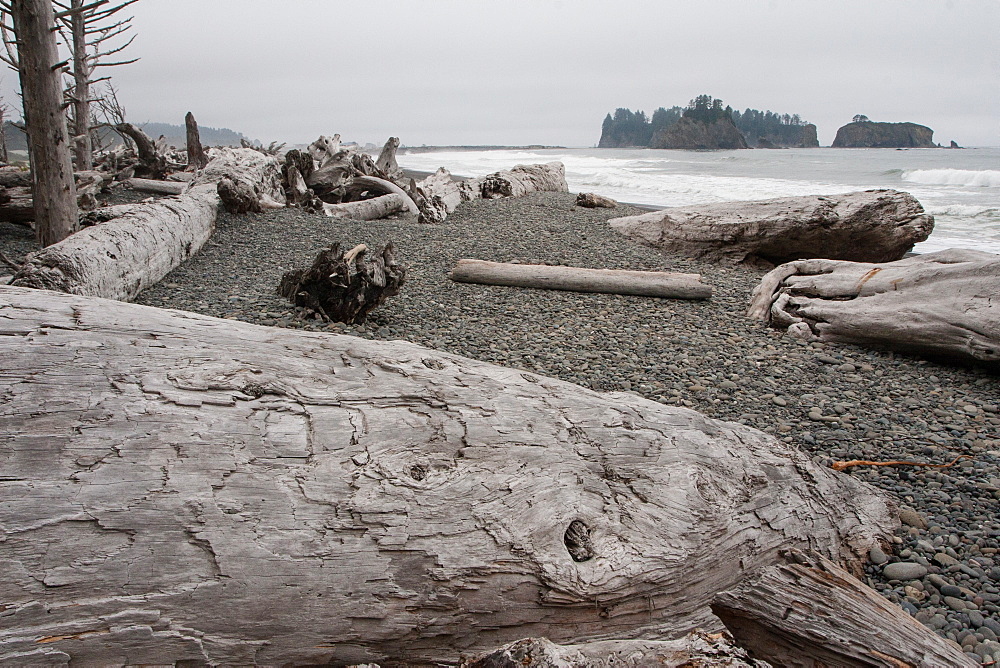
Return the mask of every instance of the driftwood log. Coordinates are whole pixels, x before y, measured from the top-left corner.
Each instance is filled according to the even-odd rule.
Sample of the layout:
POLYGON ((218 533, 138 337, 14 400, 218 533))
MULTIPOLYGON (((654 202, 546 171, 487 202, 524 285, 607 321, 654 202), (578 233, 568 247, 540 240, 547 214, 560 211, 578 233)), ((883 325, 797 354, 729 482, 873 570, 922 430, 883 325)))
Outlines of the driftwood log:
POLYGON ((128 122, 123 122, 115 125, 115 130, 121 135, 129 138, 135 145, 139 163, 135 169, 135 174, 141 177, 155 180, 164 178, 170 168, 169 162, 165 154, 164 147, 159 145, 140 128, 128 122))
POLYGON ((722 593, 712 603, 712 610, 726 625, 740 646, 750 650, 752 656, 780 666, 810 668, 826 666, 899 668, 903 666, 980 666, 979 662, 970 660, 958 645, 934 634, 899 607, 892 604, 847 572, 820 556, 791 551, 785 563, 769 567, 734 590, 722 593))
POLYGON ((187 188, 188 184, 182 182, 174 181, 136 178, 134 177, 122 181, 127 187, 137 191, 168 195, 178 195, 184 192, 187 188))
POLYGON ((390 241, 378 255, 368 259, 366 246, 362 244, 345 253, 340 250, 339 244, 320 252, 310 268, 295 270, 284 274, 276 291, 297 305, 318 314, 327 321, 351 323, 364 322, 371 311, 380 306, 390 297, 398 295, 405 280, 405 269, 396 262, 393 245, 390 241))
POLYGON ((587 208, 617 208, 617 202, 610 198, 593 193, 579 193, 576 201, 577 205, 587 208))
POLYGON ((471 197, 471 190, 462 188, 461 182, 455 180, 447 169, 442 167, 432 174, 412 185, 411 192, 419 210, 419 223, 442 223, 457 207, 462 201, 468 201, 471 197))
POLYGON ((752 295, 748 315, 803 339, 876 346, 905 351, 993 363, 1000 361, 1000 255, 963 249, 950 249, 911 257, 896 262, 881 264, 857 263, 826 260, 801 260, 779 266, 764 276, 752 295))
POLYGON ((457 282, 594 293, 604 293, 689 299, 706 299, 712 296, 712 287, 700 282, 700 275, 679 273, 597 269, 549 265, 499 263, 473 259, 460 259, 450 274, 450 278, 457 282))
POLYGON ((113 208, 120 217, 84 229, 61 242, 29 255, 24 264, 14 277, 13 285, 125 300, 133 299, 141 290, 158 281, 172 269, 199 250, 214 229, 219 203, 216 182, 226 173, 240 173, 242 178, 261 184, 261 193, 276 191, 281 197, 276 160, 250 149, 214 149, 212 160, 182 196, 165 198, 146 204, 113 208))
POLYGON ((696 628, 722 628, 708 608, 712 598, 777 560, 782 549, 807 548, 857 567, 873 544, 886 539, 897 524, 893 507, 872 487, 813 463, 808 456, 763 433, 623 393, 601 394, 577 386, 408 344, 285 330, 74 295, 1 287, 0 358, 7 361, 0 382, 0 450, 4 455, 0 501, 1 601, 0 662, 283 664, 452 661, 531 635, 565 643, 607 639, 677 638, 696 628))
POLYGON ((396 155, 400 142, 399 137, 390 137, 385 143, 375 164, 379 171, 388 179, 394 181, 398 180, 403 174, 397 163, 396 155))
POLYGON ((565 179, 565 168, 562 162, 550 162, 550 163, 530 165, 518 165, 509 170, 502 170, 475 180, 469 185, 479 192, 478 196, 485 199, 492 199, 506 197, 521 197, 530 193, 551 191, 556 192, 568 192, 568 186, 565 179))
POLYGON ((396 213, 411 213, 412 202, 408 196, 394 193, 363 200, 336 204, 321 203, 322 210, 325 215, 331 217, 343 217, 358 220, 372 220, 384 218, 396 213))
POLYGON ((362 199, 391 194, 399 195, 408 213, 415 216, 419 216, 419 210, 408 193, 398 185, 388 180, 373 176, 360 175, 354 177, 346 187, 348 201, 358 201, 362 199))
POLYGON ((933 228, 933 217, 925 213, 919 202, 907 193, 891 190, 872 190, 841 195, 796 197, 664 209, 636 216, 613 219, 609 222, 612 228, 628 236, 668 252, 715 261, 782 263, 803 258, 823 258, 870 262, 885 262, 901 259, 916 243, 927 239, 933 228))

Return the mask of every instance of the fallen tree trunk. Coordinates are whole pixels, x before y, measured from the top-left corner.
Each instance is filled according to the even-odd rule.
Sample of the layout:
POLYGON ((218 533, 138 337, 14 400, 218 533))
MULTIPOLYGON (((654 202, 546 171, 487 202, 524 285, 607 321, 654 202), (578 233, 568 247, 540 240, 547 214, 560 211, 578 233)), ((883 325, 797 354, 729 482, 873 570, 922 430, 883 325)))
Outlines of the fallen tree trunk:
POLYGON ((808 456, 763 433, 623 393, 599 394, 577 386, 408 344, 284 330, 73 295, 0 287, 0 357, 7 362, 0 380, 0 447, 6 454, 0 491, 0 598, 6 606, 0 632, 0 662, 280 664, 344 664, 374 661, 447 662, 533 634, 561 642, 623 638, 675 638, 695 628, 722 628, 707 606, 717 593, 734 587, 749 573, 777 562, 780 549, 807 547, 854 566, 897 525, 893 507, 871 487, 813 463, 808 456))
POLYGON ((180 195, 188 188, 188 184, 183 182, 159 180, 135 178, 133 177, 122 182, 128 187, 138 191, 169 195, 180 195))
POLYGON ((680 273, 595 269, 549 265, 497 263, 472 259, 460 259, 449 275, 451 279, 457 282, 594 293, 599 293, 692 299, 706 299, 712 296, 712 287, 700 282, 700 275, 680 273))
POLYGON ((134 141, 139 162, 135 171, 142 177, 154 179, 162 179, 168 171, 168 160, 164 152, 151 137, 146 134, 143 130, 128 122, 123 122, 115 125, 116 132, 134 141))
POLYGON ((502 170, 475 180, 470 184, 478 193, 478 197, 489 199, 508 197, 521 197, 533 192, 568 192, 568 186, 565 179, 565 168, 562 162, 550 162, 550 163, 530 165, 518 165, 509 170, 502 170))
POLYGON ((124 300, 133 299, 141 290, 158 281, 171 270, 200 249, 214 228, 219 203, 216 182, 223 174, 236 173, 245 179, 261 184, 260 193, 272 192, 278 181, 276 159, 248 149, 215 149, 214 158, 183 195, 118 209, 122 216, 84 229, 61 242, 29 255, 25 263, 15 275, 13 285, 124 300))
POLYGON ((419 216, 419 210, 409 194, 393 182, 377 177, 360 175, 354 177, 346 187, 348 201, 355 201, 364 194, 395 194, 403 198, 403 203, 408 214, 419 216))
POLYGON ((395 213, 402 212, 410 213, 410 206, 412 202, 408 196, 392 193, 370 199, 337 204, 322 203, 322 210, 325 215, 331 217, 344 217, 359 220, 372 220, 384 218, 395 213))
POLYGON ((767 568, 759 576, 749 579, 734 590, 722 593, 712 602, 712 610, 726 625, 740 646, 750 650, 752 656, 780 666, 797 667, 829 666, 898 668, 902 666, 980 666, 979 662, 970 660, 957 644, 943 639, 838 566, 818 555, 807 555, 792 551, 786 563, 767 568))
POLYGON ((803 339, 865 345, 994 363, 1000 362, 1000 305, 995 297, 1000 291, 1000 255, 961 249, 950 249, 883 264, 860 263, 826 260, 800 260, 779 266, 765 276, 752 294, 748 315, 803 339))
POLYGON ((390 242, 373 258, 366 258, 368 248, 362 243, 346 253, 341 252, 338 244, 320 252, 310 268, 293 270, 284 274, 277 289, 278 294, 300 307, 308 309, 308 314, 317 313, 326 321, 353 323, 364 322, 369 314, 392 296, 398 295, 405 280, 405 268, 396 263, 393 246, 390 242))
POLYGON ((608 223, 618 232, 667 252, 714 261, 782 263, 803 258, 824 258, 871 262, 900 260, 918 242, 926 240, 933 229, 933 217, 925 213, 919 202, 907 193, 891 190, 872 190, 841 195, 796 197, 664 209, 636 216, 613 219, 608 223))

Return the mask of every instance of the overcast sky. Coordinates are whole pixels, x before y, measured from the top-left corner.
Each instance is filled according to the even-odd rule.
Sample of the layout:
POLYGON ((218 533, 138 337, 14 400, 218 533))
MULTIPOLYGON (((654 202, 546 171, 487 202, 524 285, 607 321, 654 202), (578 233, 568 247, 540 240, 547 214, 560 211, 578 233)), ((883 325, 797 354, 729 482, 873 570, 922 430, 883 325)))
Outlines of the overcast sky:
MULTIPOLYGON (((753 108, 800 115, 818 126, 820 142, 828 146, 839 127, 860 112, 873 120, 918 122, 932 127, 937 142, 958 141, 961 145, 1000 146, 1000 0, 771 0, 600 1, 594 0, 141 0, 132 7, 137 38, 128 52, 140 62, 111 70, 131 122, 180 122, 190 109, 202 125, 230 128, 262 141, 309 142, 321 134, 341 133, 345 140, 378 143, 395 134, 406 144, 503 144, 596 145, 604 115, 620 106, 652 112, 658 106, 684 105, 697 94, 708 93, 739 109, 753 108)), ((15 84, 17 75, 7 73, 5 87, 15 84)))

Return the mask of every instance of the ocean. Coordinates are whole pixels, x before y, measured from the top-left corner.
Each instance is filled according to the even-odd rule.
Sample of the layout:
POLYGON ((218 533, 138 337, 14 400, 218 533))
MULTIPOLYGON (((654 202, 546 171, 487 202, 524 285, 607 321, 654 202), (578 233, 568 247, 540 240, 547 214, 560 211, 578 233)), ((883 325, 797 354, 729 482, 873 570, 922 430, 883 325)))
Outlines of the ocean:
POLYGON ((401 167, 432 172, 442 165, 457 176, 479 176, 520 164, 563 161, 570 192, 594 192, 624 202, 665 207, 812 194, 834 194, 877 188, 890 188, 910 192, 935 218, 935 228, 930 238, 913 249, 918 253, 957 247, 1000 253, 1000 148, 948 149, 799 149, 720 151, 707 152, 647 149, 587 149, 500 150, 412 152, 401 151, 397 158, 401 167))

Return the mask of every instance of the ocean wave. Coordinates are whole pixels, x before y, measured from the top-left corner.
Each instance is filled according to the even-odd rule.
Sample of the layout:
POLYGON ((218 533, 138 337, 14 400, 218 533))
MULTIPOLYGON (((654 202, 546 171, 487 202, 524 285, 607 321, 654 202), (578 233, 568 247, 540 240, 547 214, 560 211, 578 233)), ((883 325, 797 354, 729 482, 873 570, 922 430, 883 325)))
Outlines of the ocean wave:
POLYGON ((925 206, 925 210, 929 213, 936 216, 951 216, 967 218, 1000 218, 1000 207, 952 204, 938 206, 925 206))
POLYGON ((909 170, 902 172, 901 180, 927 185, 938 185, 984 187, 1000 187, 1000 170, 982 170, 978 171, 970 170, 952 169, 909 170))

